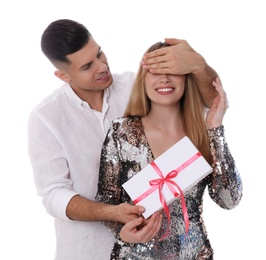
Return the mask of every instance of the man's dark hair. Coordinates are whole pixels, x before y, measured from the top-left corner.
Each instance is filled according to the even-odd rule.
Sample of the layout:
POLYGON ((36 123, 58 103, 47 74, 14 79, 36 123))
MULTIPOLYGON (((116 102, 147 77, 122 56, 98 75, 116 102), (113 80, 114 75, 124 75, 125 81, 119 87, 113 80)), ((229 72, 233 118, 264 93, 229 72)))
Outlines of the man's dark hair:
POLYGON ((41 40, 41 47, 42 51, 47 58, 53 63, 59 62, 70 63, 66 56, 76 52, 83 48, 88 42, 91 35, 87 28, 83 25, 75 21, 67 19, 63 19, 52 22, 45 30, 42 35, 41 40))

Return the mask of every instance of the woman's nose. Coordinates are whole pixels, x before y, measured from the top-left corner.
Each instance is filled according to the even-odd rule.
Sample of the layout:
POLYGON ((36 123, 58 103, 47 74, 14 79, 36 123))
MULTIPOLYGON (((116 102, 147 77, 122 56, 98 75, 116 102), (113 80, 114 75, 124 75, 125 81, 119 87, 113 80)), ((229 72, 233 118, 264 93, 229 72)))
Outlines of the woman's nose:
POLYGON ((160 82, 162 83, 166 83, 170 81, 169 77, 167 76, 169 75, 163 74, 165 75, 161 75, 160 78, 160 82))

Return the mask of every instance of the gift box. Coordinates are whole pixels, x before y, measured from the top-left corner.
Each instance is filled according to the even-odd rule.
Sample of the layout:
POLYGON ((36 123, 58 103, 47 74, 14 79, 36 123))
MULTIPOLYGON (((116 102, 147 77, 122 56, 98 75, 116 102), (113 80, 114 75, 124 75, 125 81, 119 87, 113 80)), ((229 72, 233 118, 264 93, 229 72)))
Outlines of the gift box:
POLYGON ((137 174, 122 185, 135 204, 144 206, 146 210, 143 214, 144 218, 147 218, 157 211, 167 207, 162 204, 166 203, 168 205, 181 195, 184 193, 213 171, 212 167, 208 163, 200 153, 188 137, 184 137, 164 153, 144 168, 137 174))

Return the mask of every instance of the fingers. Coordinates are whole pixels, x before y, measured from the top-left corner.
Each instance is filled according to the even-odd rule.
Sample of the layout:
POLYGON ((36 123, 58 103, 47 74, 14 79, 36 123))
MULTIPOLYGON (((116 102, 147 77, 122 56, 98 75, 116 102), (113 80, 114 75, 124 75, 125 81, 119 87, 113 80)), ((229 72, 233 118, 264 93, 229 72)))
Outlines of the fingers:
POLYGON ((217 76, 216 80, 217 84, 221 86, 222 86, 222 84, 219 76, 218 78, 217 76))
POLYGON ((151 236, 148 240, 152 239, 153 237, 157 235, 161 228, 162 224, 162 215, 163 217, 162 213, 160 213, 158 212, 157 222, 156 220, 153 227, 153 231, 151 233, 150 231, 150 236, 151 236))
POLYGON ((145 64, 143 63, 147 64, 151 64, 160 62, 166 58, 161 57, 164 56, 167 52, 167 47, 159 49, 153 51, 149 53, 144 54, 142 58, 142 63, 145 64))
POLYGON ((165 38, 165 40, 164 38, 165 42, 171 45, 174 45, 184 42, 184 40, 182 40, 174 38, 165 38))
POLYGON ((124 241, 130 243, 145 243, 151 240, 159 231, 161 227, 162 223, 162 214, 158 213, 153 214, 148 220, 145 220, 141 217, 138 218, 124 225, 120 233, 120 238, 124 241))
POLYGON ((148 221, 146 225, 139 230, 138 233, 139 238, 141 241, 141 243, 145 243, 149 241, 154 237, 156 236, 160 229, 162 224, 162 214, 160 214, 159 212, 155 212, 148 221))
POLYGON ((155 50, 155 51, 145 54, 142 59, 141 64, 142 68, 152 73, 158 74, 162 74, 181 75, 191 73, 193 69, 198 62, 200 55, 194 51, 188 43, 184 40, 177 39, 173 38, 167 38, 167 41, 171 46, 155 50))
POLYGON ((138 214, 140 214, 140 215, 144 213, 145 212, 145 208, 143 206, 137 205, 136 204, 137 211, 138 209, 138 214))
POLYGON ((228 102, 226 93, 223 88, 221 81, 219 77, 218 77, 212 82, 214 83, 212 83, 219 95, 220 99, 220 103, 224 105, 223 106, 227 108, 228 106, 228 102))
POLYGON ((141 217, 138 218, 125 224, 122 228, 119 235, 122 240, 128 243, 137 243, 139 242, 136 236, 137 232, 137 227, 143 223, 144 219, 141 217))
MULTIPOLYGON (((136 219, 125 224, 124 227, 126 228, 126 232, 132 232, 139 226, 144 222, 144 218, 143 217, 140 217, 136 218, 136 219)), ((128 242, 127 240, 126 242, 128 242)))
POLYGON ((122 223, 126 223, 135 219, 145 212, 145 208, 143 206, 137 205, 133 205, 129 203, 122 203, 117 206, 116 216, 117 216, 116 222, 117 221, 122 223))
POLYGON ((219 77, 216 77, 214 81, 213 79, 212 85, 216 87, 222 87, 221 81, 219 77))
POLYGON ((226 97, 226 94, 224 90, 219 77, 217 77, 212 83, 212 84, 215 88, 218 93, 218 94, 222 100, 223 99, 226 97))
POLYGON ((226 93, 224 90, 219 77, 217 77, 212 83, 212 84, 215 88, 218 94, 214 99, 211 107, 207 114, 206 121, 207 124, 209 129, 214 128, 212 127, 217 127, 222 124, 224 116, 228 107, 228 102, 226 93))

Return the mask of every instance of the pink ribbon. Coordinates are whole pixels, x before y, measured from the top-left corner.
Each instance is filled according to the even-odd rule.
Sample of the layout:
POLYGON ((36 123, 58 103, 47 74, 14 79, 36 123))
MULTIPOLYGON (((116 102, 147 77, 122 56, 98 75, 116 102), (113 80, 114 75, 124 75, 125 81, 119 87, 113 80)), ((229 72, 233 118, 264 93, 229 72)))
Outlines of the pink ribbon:
POLYGON ((168 235, 170 222, 170 215, 167 203, 166 202, 162 193, 162 189, 164 184, 166 183, 174 196, 177 197, 180 195, 181 202, 182 208, 185 224, 186 234, 188 233, 189 225, 189 221, 186 204, 183 191, 182 190, 177 183, 170 179, 176 178, 179 172, 180 172, 197 159, 201 156, 201 155, 200 151, 193 156, 176 169, 171 171, 164 177, 161 171, 158 167, 154 161, 150 163, 151 165, 160 177, 160 178, 149 181, 150 186, 153 186, 137 198, 134 201, 135 204, 139 202, 156 190, 158 189, 159 193, 160 200, 168 219, 168 228, 166 232, 163 236, 162 239, 163 239, 168 235), (174 189, 177 188, 178 192, 174 189))

